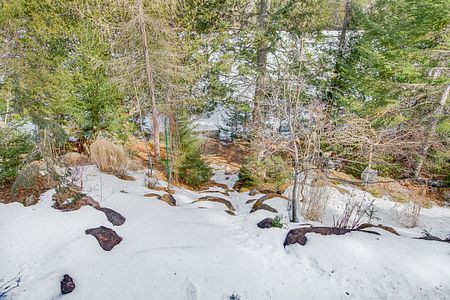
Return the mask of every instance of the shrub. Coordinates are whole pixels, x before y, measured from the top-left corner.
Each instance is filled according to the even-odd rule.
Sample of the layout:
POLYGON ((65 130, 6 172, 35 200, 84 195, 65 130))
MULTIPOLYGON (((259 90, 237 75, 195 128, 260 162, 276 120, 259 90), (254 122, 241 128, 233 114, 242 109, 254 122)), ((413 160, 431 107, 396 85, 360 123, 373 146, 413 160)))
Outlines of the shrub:
POLYGON ((0 129, 0 183, 9 182, 13 181, 17 175, 24 158, 33 148, 33 144, 30 135, 11 128, 6 128, 4 129, 0 129))
POLYGON ((177 174, 176 175, 179 179, 191 187, 198 188, 207 183, 212 175, 212 170, 202 157, 201 152, 200 142, 192 128, 191 123, 187 115, 181 112, 178 116, 176 121, 177 125, 176 138, 179 142, 176 146, 178 156, 176 159, 177 174))
POLYGON ((280 215, 276 215, 278 216, 275 216, 272 222, 272 227, 282 228, 283 226, 282 217, 280 215))
POLYGON ((199 150, 187 154, 183 160, 178 168, 179 175, 182 180, 187 184, 195 188, 199 188, 209 180, 212 175, 212 171, 210 167, 202 160, 201 155, 199 150))
MULTIPOLYGON (((354 229, 361 225, 363 217, 371 214, 370 211, 373 211, 374 200, 367 203, 365 194, 362 198, 356 198, 354 192, 352 193, 345 206, 345 207, 340 216, 336 217, 338 218, 333 217, 334 224, 333 227, 338 228, 345 228, 354 229)), ((372 213, 372 219, 374 216, 372 213)))
POLYGON ((239 174, 239 179, 243 187, 250 188, 269 189, 276 190, 285 183, 288 182, 290 174, 289 168, 283 157, 275 155, 274 156, 268 157, 262 160, 259 160, 253 157, 247 160, 241 167, 239 174))
POLYGON ((316 221, 320 221, 327 207, 328 203, 329 195, 329 191, 326 186, 326 180, 319 175, 316 175, 312 180, 311 184, 306 188, 305 193, 305 197, 301 203, 301 212, 304 217, 309 220, 316 221))
POLYGON ((419 224, 419 220, 421 208, 421 204, 418 202, 413 202, 405 205, 401 208, 398 211, 398 216, 399 222, 403 225, 408 228, 413 228, 418 226, 419 224))
POLYGON ((90 154, 92 160, 102 172, 109 173, 113 174, 119 177, 126 177, 130 160, 127 154, 122 146, 114 144, 110 141, 103 139, 97 139, 90 147, 90 154))

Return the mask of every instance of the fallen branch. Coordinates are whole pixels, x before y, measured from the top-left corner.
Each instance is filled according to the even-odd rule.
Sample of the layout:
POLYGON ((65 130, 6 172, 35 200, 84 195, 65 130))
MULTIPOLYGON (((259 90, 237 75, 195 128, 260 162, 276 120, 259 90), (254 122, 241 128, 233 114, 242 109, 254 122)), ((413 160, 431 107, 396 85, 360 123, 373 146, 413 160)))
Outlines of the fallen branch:
POLYGON ((442 239, 438 237, 429 235, 430 236, 416 237, 415 239, 427 240, 432 241, 436 241, 441 242, 450 243, 450 237, 446 239, 442 239))
POLYGON ((381 228, 382 229, 398 236, 400 236, 396 230, 394 228, 380 224, 376 225, 371 224, 367 223, 366 223, 359 225, 356 229, 360 230, 368 228, 373 227, 381 228))

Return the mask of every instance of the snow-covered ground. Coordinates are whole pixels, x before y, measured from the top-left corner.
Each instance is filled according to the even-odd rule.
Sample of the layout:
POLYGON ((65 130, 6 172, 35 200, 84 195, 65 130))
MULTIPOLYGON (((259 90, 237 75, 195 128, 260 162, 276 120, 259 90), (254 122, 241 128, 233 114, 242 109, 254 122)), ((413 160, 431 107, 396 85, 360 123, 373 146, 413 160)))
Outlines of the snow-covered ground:
MULTIPOLYGON (((307 244, 283 247, 284 238, 292 224, 283 228, 260 229, 255 225, 264 218, 275 214, 261 210, 250 214, 251 205, 244 202, 264 195, 251 196, 233 191, 227 196, 217 193, 199 193, 176 188, 174 196, 178 202, 176 207, 143 195, 152 191, 145 187, 143 175, 134 172, 135 181, 124 181, 113 176, 99 173, 95 167, 87 166, 84 172, 84 190, 103 206, 112 208, 127 218, 122 227, 110 224, 103 213, 88 206, 72 212, 62 212, 52 208, 51 196, 55 191, 47 191, 37 205, 25 207, 18 203, 0 204, 0 276, 9 279, 21 273, 21 285, 10 293, 7 299, 175 299, 229 299, 232 294, 240 296, 240 300, 293 299, 450 299, 450 244, 438 242, 411 239, 421 235, 421 229, 431 230, 432 235, 443 237, 450 232, 450 209, 438 207, 422 209, 420 227, 408 230, 398 223, 396 213, 398 204, 385 199, 376 199, 375 206, 380 220, 374 222, 395 227, 402 236, 397 236, 379 229, 380 236, 355 232, 339 236, 323 236, 309 233, 307 244), (87 229, 102 225, 114 229, 124 240, 109 252, 102 250, 95 238, 83 232, 87 229), (227 214, 225 204, 209 202, 191 203, 204 195, 212 195, 228 199, 236 209, 236 216, 227 214), (65 273, 74 279, 76 287, 72 293, 61 296, 59 283, 65 273)), ((325 225, 331 225, 332 216, 338 214, 347 196, 333 189, 329 208, 323 221, 325 225)), ((212 180, 232 186, 237 177, 218 170, 212 180)), ((275 198, 265 202, 277 209, 281 215, 287 216, 287 200, 275 198)), ((210 190, 224 191, 216 186, 210 190)), ((302 219, 300 223, 312 223, 302 219)))

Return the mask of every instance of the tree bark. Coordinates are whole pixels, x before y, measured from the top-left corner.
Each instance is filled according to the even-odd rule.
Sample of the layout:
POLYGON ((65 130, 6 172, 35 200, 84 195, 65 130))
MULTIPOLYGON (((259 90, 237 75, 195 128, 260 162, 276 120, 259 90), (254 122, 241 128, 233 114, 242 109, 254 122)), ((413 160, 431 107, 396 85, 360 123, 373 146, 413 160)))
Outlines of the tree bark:
POLYGON ((447 85, 441 97, 437 107, 432 116, 426 134, 420 154, 413 173, 414 178, 418 178, 421 172, 425 159, 429 152, 431 145, 431 141, 433 136, 436 132, 437 124, 438 126, 439 119, 443 112, 447 100, 450 93, 450 85, 447 85))
POLYGON ((339 39, 338 54, 338 58, 342 58, 344 50, 346 41, 347 29, 348 31, 350 21, 351 5, 351 0, 346 0, 345 3, 345 12, 340 35, 339 39))
POLYGON ((137 3, 139 11, 138 19, 139 21, 139 26, 142 37, 143 49, 145 60, 146 70, 149 92, 151 98, 152 106, 152 127, 153 131, 154 151, 154 155, 159 161, 160 157, 160 134, 159 113, 156 100, 155 89, 152 66, 151 64, 148 46, 144 9, 143 5, 142 0, 138 0, 137 3))
POLYGON ((267 63, 268 47, 267 42, 265 38, 266 20, 268 12, 269 0, 260 0, 259 4, 258 23, 258 27, 261 40, 258 42, 256 62, 257 74, 255 86, 254 104, 252 114, 253 120, 253 124, 255 127, 259 127, 261 122, 261 103, 265 94, 265 90, 267 74, 267 63))

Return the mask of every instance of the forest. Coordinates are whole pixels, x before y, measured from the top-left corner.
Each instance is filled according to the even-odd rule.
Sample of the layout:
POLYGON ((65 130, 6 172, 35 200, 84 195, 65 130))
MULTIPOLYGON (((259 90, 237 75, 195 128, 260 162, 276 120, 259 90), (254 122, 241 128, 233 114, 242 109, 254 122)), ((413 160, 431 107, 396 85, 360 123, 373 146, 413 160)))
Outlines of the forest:
POLYGON ((71 299, 166 299, 328 299, 332 298, 375 299, 446 299, 450 297, 449 270, 450 215, 450 1, 437 0, 0 0, 0 235, 6 244, 0 247, 0 299, 54 299, 59 293, 71 299), (96 249, 90 234, 95 237, 103 250, 96 249), (146 280, 133 278, 153 271, 146 280), (334 246, 342 255, 324 251, 334 246), (105 214, 114 229, 104 226, 105 214), (89 269, 94 261, 99 263, 91 275, 89 269))

